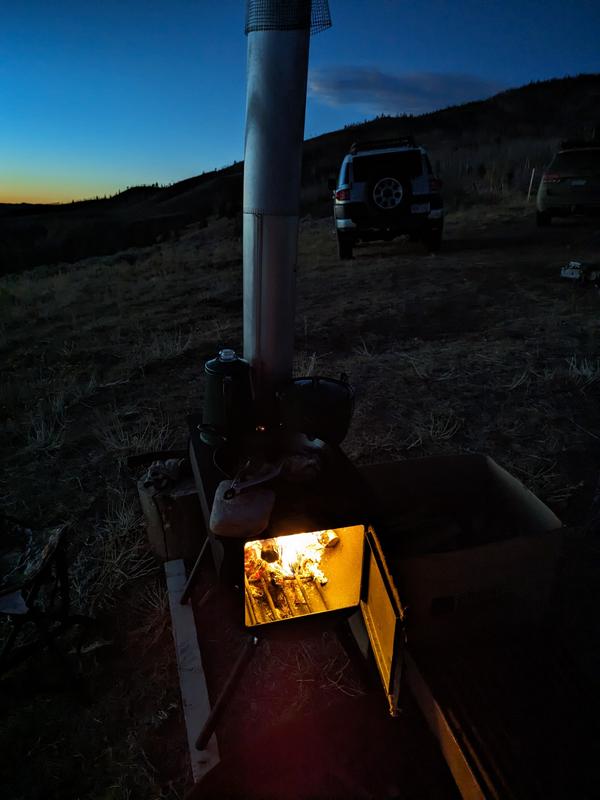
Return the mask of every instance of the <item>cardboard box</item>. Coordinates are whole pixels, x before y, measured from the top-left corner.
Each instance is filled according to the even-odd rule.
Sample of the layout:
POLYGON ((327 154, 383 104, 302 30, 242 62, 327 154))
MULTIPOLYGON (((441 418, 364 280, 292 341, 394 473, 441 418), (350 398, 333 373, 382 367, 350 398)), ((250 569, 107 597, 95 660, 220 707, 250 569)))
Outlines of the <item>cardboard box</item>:
POLYGON ((374 523, 404 608, 408 643, 433 644, 494 638, 511 628, 542 623, 553 587, 562 539, 561 523, 557 516, 519 481, 489 458, 482 456, 453 456, 410 460, 367 467, 362 470, 372 493, 374 523))

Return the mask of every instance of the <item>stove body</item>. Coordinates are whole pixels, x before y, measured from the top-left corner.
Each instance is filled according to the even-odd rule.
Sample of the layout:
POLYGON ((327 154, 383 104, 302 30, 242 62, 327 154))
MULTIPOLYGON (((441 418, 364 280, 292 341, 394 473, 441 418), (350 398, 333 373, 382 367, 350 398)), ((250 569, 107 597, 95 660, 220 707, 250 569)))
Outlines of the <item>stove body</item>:
POLYGON ((239 593, 239 625, 251 631, 270 636, 283 624, 300 624, 302 620, 320 615, 324 627, 359 610, 367 632, 391 714, 397 714, 404 644, 403 609, 376 531, 369 523, 369 500, 358 472, 339 449, 325 446, 323 471, 316 480, 301 484, 279 480, 276 484, 276 500, 267 529, 258 536, 216 536, 210 531, 209 520, 216 489, 222 478, 215 449, 201 441, 197 417, 190 420, 190 457, 205 519, 213 557, 221 582, 239 593))

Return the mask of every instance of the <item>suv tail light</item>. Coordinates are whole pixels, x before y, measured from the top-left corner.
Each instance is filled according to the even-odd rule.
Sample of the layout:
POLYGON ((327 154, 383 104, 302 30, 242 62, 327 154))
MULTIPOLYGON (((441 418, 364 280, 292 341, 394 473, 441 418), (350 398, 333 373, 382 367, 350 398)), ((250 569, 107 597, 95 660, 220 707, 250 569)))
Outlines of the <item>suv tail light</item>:
POLYGON ((338 201, 346 201, 350 200, 350 189, 340 189, 335 192, 335 199, 338 201))
POLYGON ((542 181, 544 183, 557 183, 561 181, 561 176, 557 174, 549 173, 543 174, 542 181))
POLYGON ((443 183, 441 179, 434 177, 429 176, 429 192, 438 192, 442 189, 443 183))

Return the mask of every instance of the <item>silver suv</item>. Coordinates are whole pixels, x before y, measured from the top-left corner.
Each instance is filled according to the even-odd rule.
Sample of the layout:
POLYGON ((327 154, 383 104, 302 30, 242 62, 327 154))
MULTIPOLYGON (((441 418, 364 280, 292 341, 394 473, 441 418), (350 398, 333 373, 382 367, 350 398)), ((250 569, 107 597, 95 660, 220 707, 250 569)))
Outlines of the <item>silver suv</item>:
POLYGON ((544 227, 550 225, 553 217, 560 217, 575 214, 600 214, 600 141, 596 140, 588 142, 580 141, 563 142, 559 150, 542 176, 536 199, 537 213, 536 217, 538 226, 544 227))
POLYGON ((406 233, 412 238, 424 241, 429 251, 438 251, 441 245, 443 226, 443 201, 440 193, 441 181, 434 176, 427 153, 410 138, 383 141, 355 143, 343 160, 333 197, 335 225, 340 259, 352 258, 354 244, 359 241, 389 240, 406 233))

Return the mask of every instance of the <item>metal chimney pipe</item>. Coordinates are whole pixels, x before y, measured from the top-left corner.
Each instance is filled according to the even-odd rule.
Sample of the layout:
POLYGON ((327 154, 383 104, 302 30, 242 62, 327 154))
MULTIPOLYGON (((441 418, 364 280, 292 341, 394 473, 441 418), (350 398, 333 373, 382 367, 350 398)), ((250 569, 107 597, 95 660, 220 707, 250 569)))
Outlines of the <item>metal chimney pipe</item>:
MULTIPOLYGON (((294 345, 295 285, 302 150, 304 129, 311 12, 316 4, 310 0, 248 0, 246 32, 248 36, 246 123, 244 164, 243 231, 244 356, 251 364, 258 423, 268 425, 272 416, 276 386, 291 377, 294 345)), ((320 0, 329 20, 327 3, 320 0)))

